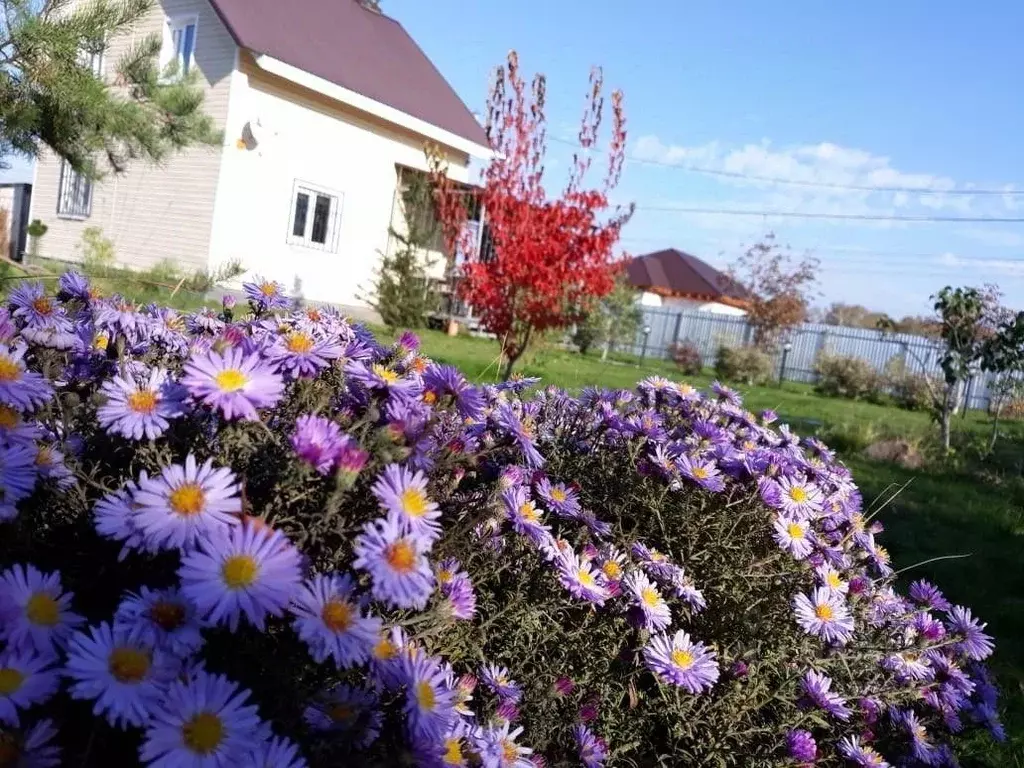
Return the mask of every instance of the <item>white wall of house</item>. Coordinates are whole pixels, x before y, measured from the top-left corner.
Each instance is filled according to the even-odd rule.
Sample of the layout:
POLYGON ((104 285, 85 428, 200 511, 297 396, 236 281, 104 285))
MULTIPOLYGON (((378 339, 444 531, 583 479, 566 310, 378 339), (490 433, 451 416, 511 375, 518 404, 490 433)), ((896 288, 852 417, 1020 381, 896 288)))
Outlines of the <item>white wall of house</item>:
POLYGON ((649 292, 642 292, 640 300, 640 305, 645 306, 681 311, 698 311, 731 316, 743 316, 747 314, 745 310, 722 303, 697 300, 674 297, 662 297, 661 295, 649 292))
MULTIPOLYGON (((226 150, 218 191, 210 260, 215 264, 231 260, 240 260, 248 277, 257 274, 283 283, 289 293, 298 294, 309 300, 363 306, 381 253, 388 247, 388 228, 393 216, 398 164, 425 170, 424 138, 258 69, 251 61, 244 61, 233 91, 228 131, 237 140, 246 122, 259 122, 258 144, 226 150), (322 246, 292 236, 297 186, 329 196, 333 201, 328 243, 322 246)), ((458 181, 468 180, 468 156, 451 149, 449 174, 458 181)))

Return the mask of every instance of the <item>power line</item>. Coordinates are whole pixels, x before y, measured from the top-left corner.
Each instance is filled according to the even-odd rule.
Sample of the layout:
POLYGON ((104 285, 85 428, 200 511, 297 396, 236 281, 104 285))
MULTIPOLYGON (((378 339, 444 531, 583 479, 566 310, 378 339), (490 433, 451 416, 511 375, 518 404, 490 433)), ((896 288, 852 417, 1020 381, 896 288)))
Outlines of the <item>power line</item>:
MULTIPOLYGON (((792 179, 729 171, 692 165, 686 165, 647 158, 642 158, 627 154, 624 159, 631 162, 669 168, 707 175, 743 180, 785 185, 817 188, 884 193, 933 194, 938 195, 970 195, 989 196, 1024 195, 1024 189, 1003 190, 989 189, 959 189, 945 190, 926 187, 890 187, 836 183, 830 182, 792 179)), ((555 141, 579 149, 584 148, 577 142, 557 137, 548 137, 555 141)), ((604 151, 603 149, 591 148, 596 151, 604 151)))
POLYGON ((772 211, 692 207, 686 206, 639 206, 635 209, 639 211, 684 213, 692 214, 725 215, 836 220, 891 221, 926 223, 989 223, 1008 224, 1024 223, 1024 217, 988 217, 868 214, 854 214, 790 211, 772 211))

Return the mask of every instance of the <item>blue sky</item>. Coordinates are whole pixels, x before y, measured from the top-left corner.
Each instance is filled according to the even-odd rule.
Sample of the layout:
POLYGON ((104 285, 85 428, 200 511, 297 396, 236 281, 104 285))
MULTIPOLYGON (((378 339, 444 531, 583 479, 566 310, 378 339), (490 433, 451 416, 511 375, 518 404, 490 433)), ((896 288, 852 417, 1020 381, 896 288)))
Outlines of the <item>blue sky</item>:
MULTIPOLYGON (((519 0, 514 3, 471 2, 467 0, 382 0, 383 10, 401 21, 473 109, 483 108, 489 70, 515 47, 525 70, 547 74, 550 133, 568 139, 575 134, 590 65, 602 65, 607 84, 625 91, 630 154, 638 158, 772 177, 862 186, 1024 190, 1024 90, 1019 85, 1024 66, 1024 4, 1002 0, 970 5, 954 0, 865 0, 855 3, 652 0, 632 7, 620 0, 519 0)), ((635 254, 671 245, 723 265, 768 228, 798 250, 811 249, 823 262, 820 303, 849 300, 897 314, 927 312, 929 295, 946 284, 997 283, 1014 306, 1024 308, 1024 224, 927 223, 825 221, 644 211, 644 206, 722 208, 867 214, 1024 217, 1024 196, 903 195, 744 182, 629 161, 616 198, 636 201, 640 210, 625 230, 623 246, 635 254)), ((569 147, 551 142, 551 189, 562 183, 569 147)))
MULTIPOLYGON (((526 71, 548 74, 550 134, 567 140, 575 136, 590 65, 603 65, 607 84, 625 91, 631 157, 643 160, 788 179, 852 185, 1024 190, 1024 90, 1019 85, 1024 66, 1024 4, 1007 0, 970 4, 955 0, 863 0, 857 3, 652 0, 633 7, 619 0, 518 0, 512 4, 469 0, 381 0, 385 12, 401 21, 473 110, 484 107, 489 70, 515 47, 526 71)), ((1012 305, 1024 309, 1024 224, 865 222, 805 220, 644 210, 645 206, 805 211, 822 213, 1024 217, 1024 196, 904 195, 745 182, 629 160, 616 199, 637 202, 639 210, 624 232, 623 247, 635 254, 673 245, 722 266, 769 228, 797 250, 809 249, 823 262, 820 303, 848 300, 897 314, 927 312, 929 295, 946 284, 998 283, 1012 305)), ((550 143, 550 188, 562 185, 570 147, 550 143)), ((0 177, 31 181, 31 171, 23 162, 0 177)))

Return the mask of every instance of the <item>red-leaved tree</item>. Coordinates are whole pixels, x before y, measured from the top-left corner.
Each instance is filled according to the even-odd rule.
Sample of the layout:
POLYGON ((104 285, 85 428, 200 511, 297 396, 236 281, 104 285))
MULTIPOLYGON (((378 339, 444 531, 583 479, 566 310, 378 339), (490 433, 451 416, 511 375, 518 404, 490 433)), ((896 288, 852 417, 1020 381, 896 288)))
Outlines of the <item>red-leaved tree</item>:
POLYGON ((574 154, 567 184, 557 198, 547 196, 543 183, 546 150, 545 77, 536 74, 529 89, 521 73, 515 51, 508 55, 507 66, 497 68, 490 92, 487 134, 495 155, 483 173, 481 187, 470 193, 471 199, 445 175, 443 166, 432 163, 438 210, 449 254, 461 249, 466 255, 459 282, 459 295, 472 306, 485 329, 499 337, 504 358, 503 375, 508 378, 517 360, 539 334, 549 329, 569 327, 597 299, 610 293, 621 265, 612 254, 621 231, 634 209, 611 206, 608 196, 621 177, 626 137, 621 91, 611 93, 612 128, 607 150, 607 168, 600 187, 587 188, 584 181, 595 153, 604 105, 602 73, 593 69, 578 140, 581 148, 574 154), (466 238, 467 211, 482 203, 488 234, 484 248, 466 238))

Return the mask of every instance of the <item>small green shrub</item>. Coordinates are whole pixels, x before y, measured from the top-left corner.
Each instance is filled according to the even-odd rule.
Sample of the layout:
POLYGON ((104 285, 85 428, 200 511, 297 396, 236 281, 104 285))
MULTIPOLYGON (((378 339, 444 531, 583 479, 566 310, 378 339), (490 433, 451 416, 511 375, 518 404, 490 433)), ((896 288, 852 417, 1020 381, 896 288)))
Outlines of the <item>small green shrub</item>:
POLYGON ((733 382, 738 382, 750 385, 763 383, 771 379, 774 369, 773 359, 766 353, 754 347, 732 347, 724 345, 718 348, 715 364, 715 372, 718 377, 733 382))
POLYGON ((95 275, 102 275, 114 266, 115 258, 114 242, 104 236, 101 227, 88 227, 82 233, 80 247, 82 254, 82 262, 87 273, 95 275))
POLYGON ((824 354, 819 356, 815 364, 816 379, 815 390, 826 396, 856 399, 878 399, 884 387, 884 380, 869 362, 859 357, 824 354))
POLYGON ((908 370, 905 361, 902 357, 894 357, 886 366, 884 373, 885 386, 894 402, 900 407, 908 410, 921 411, 928 411, 932 404, 931 388, 944 386, 941 381, 935 380, 932 384, 926 375, 908 370))
POLYGON ((701 373, 703 368, 703 359, 699 348, 693 342, 685 341, 671 345, 669 349, 669 355, 683 374, 688 375, 697 375, 701 373))

